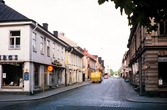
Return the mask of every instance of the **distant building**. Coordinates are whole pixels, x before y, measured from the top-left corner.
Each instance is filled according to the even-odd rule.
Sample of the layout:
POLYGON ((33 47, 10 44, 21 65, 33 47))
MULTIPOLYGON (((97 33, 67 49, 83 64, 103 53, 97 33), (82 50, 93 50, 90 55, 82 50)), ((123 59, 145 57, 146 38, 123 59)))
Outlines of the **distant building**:
POLYGON ((82 70, 83 66, 83 62, 82 64, 84 55, 83 52, 85 51, 80 47, 76 44, 78 43, 76 43, 70 39, 66 38, 64 33, 59 33, 58 36, 58 38, 62 40, 68 44, 70 48, 70 50, 66 51, 65 57, 66 59, 66 64, 65 62, 66 68, 66 85, 68 85, 84 81, 84 74, 82 70))
POLYGON ((90 79, 90 73, 96 71, 96 69, 95 65, 97 60, 95 56, 91 55, 88 51, 88 49, 87 51, 85 47, 84 50, 84 56, 85 54, 84 59, 85 65, 84 63, 85 70, 85 74, 86 72, 85 77, 86 79, 90 79))

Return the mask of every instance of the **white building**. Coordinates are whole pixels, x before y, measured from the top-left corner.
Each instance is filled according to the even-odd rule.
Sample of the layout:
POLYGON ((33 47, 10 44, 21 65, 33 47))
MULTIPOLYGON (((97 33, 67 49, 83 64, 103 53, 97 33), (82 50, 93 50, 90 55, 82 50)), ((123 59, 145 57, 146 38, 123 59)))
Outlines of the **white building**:
POLYGON ((65 84, 65 47, 67 46, 62 40, 58 39, 56 30, 52 35, 47 29, 48 25, 44 22, 43 26, 39 25, 36 21, 28 18, 14 10, 2 2, 0 2, 0 10, 3 10, 0 15, 1 20, 0 21, 0 39, 1 37, 0 44, 1 44, 0 49, 0 92, 20 92, 33 94, 36 91, 43 91, 47 88, 61 84, 65 84), (50 64, 52 68, 53 66, 53 71, 49 73, 47 69, 50 64))
POLYGON ((76 42, 75 44, 75 42, 71 40, 66 37, 65 37, 64 33, 59 33, 58 35, 58 39, 59 38, 65 42, 70 46, 70 50, 66 51, 66 74, 67 78, 66 81, 66 85, 74 84, 75 83, 82 82, 83 80, 83 74, 82 70, 83 64, 83 59, 82 59, 84 55, 83 53, 83 49, 78 46, 76 42))

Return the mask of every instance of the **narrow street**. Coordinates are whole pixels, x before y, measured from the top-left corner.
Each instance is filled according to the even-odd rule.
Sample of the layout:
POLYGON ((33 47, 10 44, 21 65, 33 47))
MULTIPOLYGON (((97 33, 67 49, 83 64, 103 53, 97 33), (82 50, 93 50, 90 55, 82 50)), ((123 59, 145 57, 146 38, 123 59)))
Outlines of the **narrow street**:
POLYGON ((121 78, 110 78, 106 79, 103 79, 102 83, 93 83, 74 89, 55 95, 48 98, 37 100, 30 101, 12 102, 0 102, 0 106, 1 110, 47 110, 45 109, 52 110, 86 110, 84 109, 91 110, 118 110, 158 110, 165 110, 167 109, 167 105, 166 104, 146 103, 142 103, 130 102, 126 100, 123 88, 122 87, 121 80, 124 80, 121 78))

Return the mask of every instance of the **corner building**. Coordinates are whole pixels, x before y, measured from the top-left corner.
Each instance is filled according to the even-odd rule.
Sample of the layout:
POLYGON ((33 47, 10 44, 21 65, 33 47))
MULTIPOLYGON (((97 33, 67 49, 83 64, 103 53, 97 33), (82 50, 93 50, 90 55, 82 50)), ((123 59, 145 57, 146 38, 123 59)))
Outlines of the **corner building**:
POLYGON ((43 22, 43 26, 39 25, 36 21, 32 20, 6 5, 2 0, 0 3, 0 10, 2 10, 0 16, 0 39, 1 37, 0 44, 1 44, 0 49, 0 92, 9 93, 13 93, 17 92, 25 94, 35 94, 33 93, 44 91, 49 88, 65 83, 65 52, 66 44, 57 37, 57 31, 50 33, 48 30, 48 24, 43 22), (48 72, 47 67, 52 66, 54 70, 52 72, 48 72))

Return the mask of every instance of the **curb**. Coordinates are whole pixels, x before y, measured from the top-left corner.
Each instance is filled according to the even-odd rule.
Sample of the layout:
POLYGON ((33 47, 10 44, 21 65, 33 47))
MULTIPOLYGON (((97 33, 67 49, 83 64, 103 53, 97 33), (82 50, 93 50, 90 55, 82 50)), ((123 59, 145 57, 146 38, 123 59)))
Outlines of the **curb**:
POLYGON ((53 91, 54 90, 48 91, 46 92, 48 93, 44 92, 43 94, 47 94, 46 95, 42 95, 42 93, 36 94, 37 95, 31 96, 26 96, 26 98, 24 99, 8 99, 2 100, 4 99, 0 100, 0 102, 8 102, 21 101, 25 101, 38 100, 47 98, 57 94, 65 92, 71 90, 84 86, 90 84, 90 82, 84 82, 86 83, 74 84, 76 85, 62 87, 54 91, 56 92, 52 93, 53 91))
MULTIPOLYGON (((134 102, 143 103, 156 103, 163 104, 167 104, 167 100, 165 101, 159 101, 153 100, 156 98, 152 98, 152 101, 147 100, 147 97, 143 97, 146 99, 135 99, 131 97, 129 97, 127 91, 126 93, 126 89, 123 85, 124 82, 122 80, 121 85, 122 86, 125 96, 126 100, 130 102, 134 102)), ((139 97, 140 97, 140 96, 139 95, 139 97)), ((142 97, 141 96, 141 98, 142 98, 142 97)))

